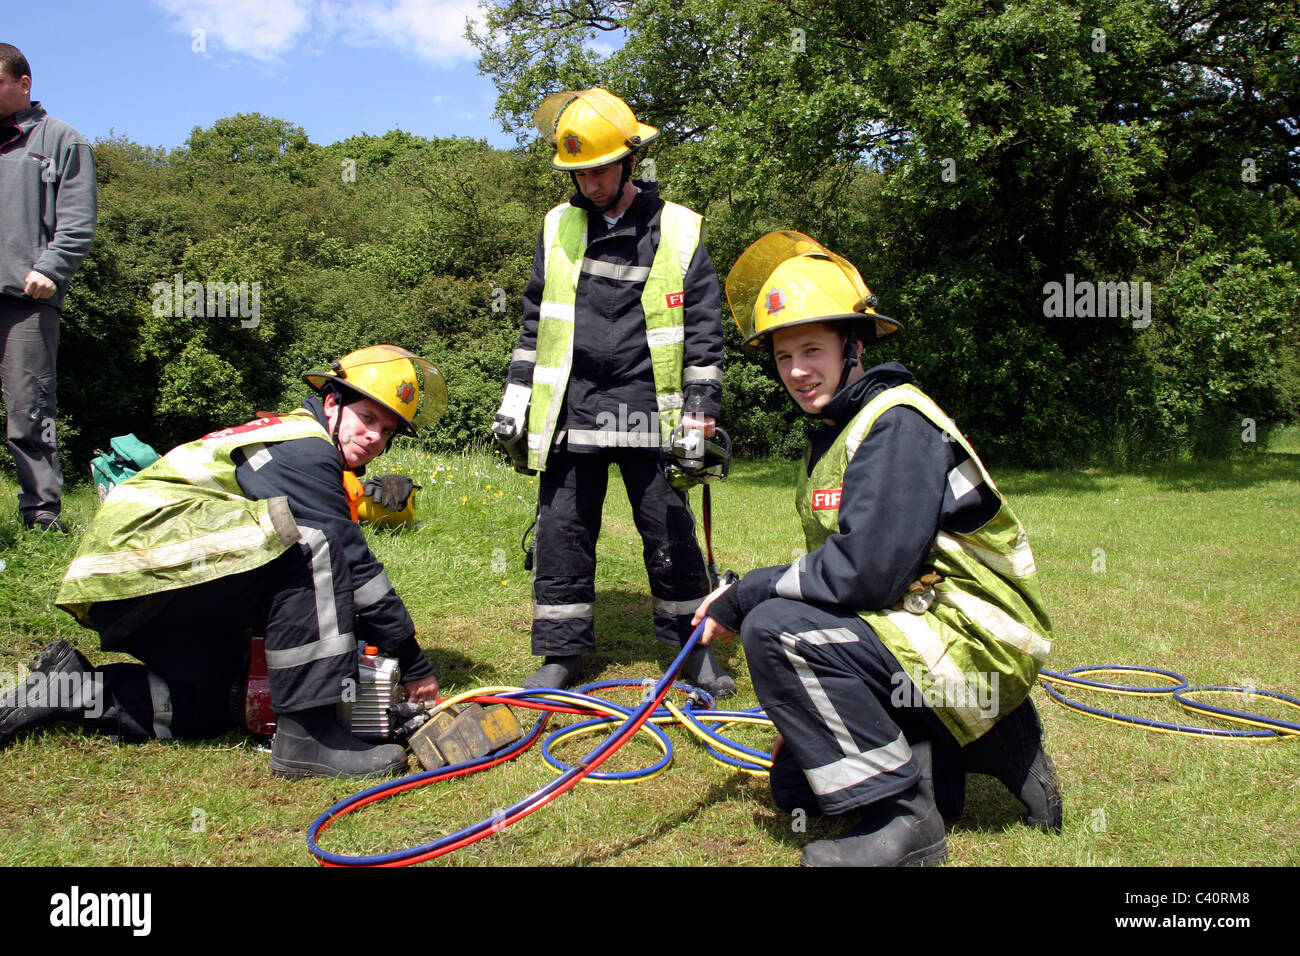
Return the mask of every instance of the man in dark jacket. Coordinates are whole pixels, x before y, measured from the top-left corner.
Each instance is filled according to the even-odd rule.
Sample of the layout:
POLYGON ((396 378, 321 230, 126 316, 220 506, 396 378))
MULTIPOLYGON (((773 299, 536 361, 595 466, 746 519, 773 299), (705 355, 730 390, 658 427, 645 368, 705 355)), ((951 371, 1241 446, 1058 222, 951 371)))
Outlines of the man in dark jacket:
POLYGON ((8 444, 15 461, 20 488, 19 509, 28 528, 65 531, 60 519, 63 480, 55 437, 56 365, 60 314, 71 278, 91 248, 96 222, 96 181, 92 148, 75 129, 49 116, 39 102, 30 101, 31 69, 18 48, 0 42, 0 204, 3 226, 0 230, 0 373, 8 415, 8 444))
MULTIPOLYGON (((545 101, 535 119, 556 150, 551 166, 570 173, 578 192, 548 214, 537 245, 532 276, 525 292, 524 320, 498 421, 511 423, 520 436, 519 467, 542 471, 535 542, 533 652, 546 660, 525 686, 567 686, 579 679, 582 655, 595 649, 593 622, 595 551, 610 464, 618 464, 632 505, 653 597, 656 637, 677 646, 690 637, 692 614, 709 589, 707 575, 687 500, 665 477, 662 459, 676 425, 712 436, 720 410, 723 351, 717 278, 702 238, 702 219, 687 208, 662 200, 654 183, 632 180, 637 151, 659 135, 656 129, 639 123, 623 101, 601 89, 556 94, 545 101)), ((685 676, 717 696, 733 694, 735 685, 704 647, 686 663, 685 676)))
POLYGON ((875 301, 853 265, 798 232, 777 232, 762 238, 743 254, 727 279, 728 299, 749 344, 771 347, 780 379, 802 411, 825 425, 812 438, 796 499, 808 550, 795 564, 751 570, 739 583, 712 595, 695 618, 709 617, 703 642, 741 634, 757 696, 781 734, 770 777, 778 806, 856 816, 844 835, 808 845, 804 865, 904 865, 940 862, 947 854, 942 808, 959 813, 966 771, 996 775, 1027 806, 1029 822, 1048 831, 1061 828, 1060 792, 1029 692, 1050 648, 1051 626, 1041 601, 1032 553, 1021 525, 964 436, 898 362, 863 369, 862 347, 897 334, 901 324, 874 311, 875 301))
POLYGON ((302 409, 222 430, 176 449, 112 490, 81 542, 56 600, 82 623, 99 631, 102 649, 128 653, 144 663, 94 667, 64 640, 45 647, 24 684, 0 707, 0 743, 54 717, 80 719, 87 728, 129 740, 214 736, 233 726, 229 696, 247 673, 248 633, 264 633, 272 704, 278 717, 270 765, 277 776, 362 777, 405 769, 405 749, 393 744, 370 744, 356 738, 338 721, 337 704, 356 697, 358 640, 398 660, 409 697, 417 702, 437 698, 437 681, 414 637, 414 623, 353 518, 344 484, 345 469, 361 473, 397 433, 411 435, 446 410, 446 387, 436 369, 399 348, 376 346, 346 355, 329 370, 304 376, 321 397, 309 397, 302 409))

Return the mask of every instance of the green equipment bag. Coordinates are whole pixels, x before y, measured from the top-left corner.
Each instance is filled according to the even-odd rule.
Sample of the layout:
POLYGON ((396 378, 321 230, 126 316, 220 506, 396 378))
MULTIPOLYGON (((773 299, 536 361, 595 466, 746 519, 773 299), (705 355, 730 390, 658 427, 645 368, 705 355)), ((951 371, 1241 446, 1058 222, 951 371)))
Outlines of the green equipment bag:
POLYGON ((151 446, 137 438, 133 433, 111 439, 109 452, 97 451, 97 456, 90 463, 91 473, 101 503, 113 488, 142 469, 159 460, 160 456, 151 446))

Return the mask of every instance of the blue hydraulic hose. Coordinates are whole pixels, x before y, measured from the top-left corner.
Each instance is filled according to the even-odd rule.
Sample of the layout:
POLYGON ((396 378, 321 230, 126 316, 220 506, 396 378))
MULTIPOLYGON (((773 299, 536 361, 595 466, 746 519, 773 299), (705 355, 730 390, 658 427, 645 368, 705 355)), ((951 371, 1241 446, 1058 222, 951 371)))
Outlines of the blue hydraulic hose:
MULTIPOLYGON (((340 866, 376 865, 401 865, 432 858, 497 832, 563 793, 589 774, 633 735, 668 694, 677 675, 703 634, 706 621, 702 621, 656 685, 653 695, 639 705, 612 734, 576 766, 504 811, 449 835, 412 848, 372 856, 354 857, 331 853, 318 846, 317 837, 333 820, 368 803, 451 776, 461 775, 485 764, 502 762, 532 745, 546 723, 545 714, 525 738, 502 753, 434 771, 428 771, 378 785, 337 803, 314 821, 307 834, 308 851, 320 862, 340 866)), ((533 689, 529 695, 564 695, 563 691, 533 689)))

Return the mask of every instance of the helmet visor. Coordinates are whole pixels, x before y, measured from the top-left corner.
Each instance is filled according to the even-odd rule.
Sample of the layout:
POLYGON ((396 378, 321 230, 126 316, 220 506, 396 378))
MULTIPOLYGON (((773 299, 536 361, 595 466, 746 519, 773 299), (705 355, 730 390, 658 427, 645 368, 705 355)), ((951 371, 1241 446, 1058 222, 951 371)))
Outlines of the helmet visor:
POLYGON ((434 423, 445 414, 448 407, 448 393, 445 379, 436 367, 424 359, 410 354, 409 358, 415 368, 419 389, 419 404, 415 414, 410 420, 411 428, 416 431, 434 423))

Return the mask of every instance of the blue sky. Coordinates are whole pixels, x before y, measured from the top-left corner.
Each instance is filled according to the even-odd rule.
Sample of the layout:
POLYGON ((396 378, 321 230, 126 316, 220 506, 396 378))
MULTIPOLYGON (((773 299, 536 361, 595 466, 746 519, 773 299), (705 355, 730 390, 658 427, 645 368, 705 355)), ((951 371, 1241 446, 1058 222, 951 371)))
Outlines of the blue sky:
POLYGON ((20 47, 33 67, 33 98, 92 140, 115 134, 148 146, 180 147, 193 129, 241 111, 281 117, 304 128, 312 141, 323 145, 360 133, 380 134, 395 127, 426 137, 458 135, 484 139, 498 147, 515 145, 491 117, 496 96, 490 80, 477 74, 475 50, 462 38, 465 19, 477 12, 475 0, 7 0, 0 0, 0 40, 20 47))

